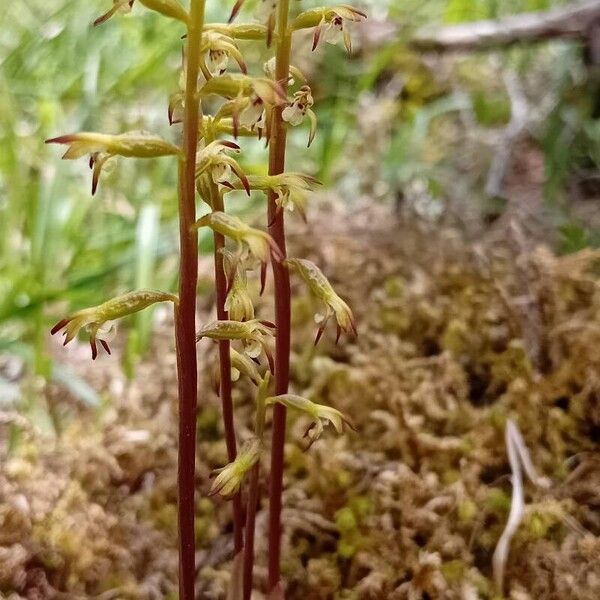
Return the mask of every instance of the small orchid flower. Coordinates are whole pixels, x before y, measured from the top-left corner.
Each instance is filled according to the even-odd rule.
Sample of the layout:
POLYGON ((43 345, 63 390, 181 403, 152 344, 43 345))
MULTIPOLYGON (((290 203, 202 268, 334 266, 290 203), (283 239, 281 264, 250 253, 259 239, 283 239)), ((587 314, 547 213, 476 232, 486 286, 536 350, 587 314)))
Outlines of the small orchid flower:
POLYGON ((289 172, 271 177, 273 181, 273 190, 276 196, 275 201, 279 209, 286 209, 290 211, 297 209, 301 216, 306 222, 305 206, 307 193, 314 190, 317 185, 321 185, 319 181, 313 177, 302 173, 289 172))
POLYGON ((219 233, 237 242, 238 246, 247 247, 251 255, 258 259, 262 264, 266 264, 269 257, 269 253, 278 261, 283 260, 283 254, 271 236, 267 233, 263 231, 252 227, 243 222, 240 218, 220 211, 213 211, 200 219, 195 223, 194 228, 198 228, 203 226, 207 226, 219 233))
POLYGON ((116 135, 110 135, 92 132, 81 132, 74 134, 66 135, 46 140, 46 143, 64 144, 69 146, 62 158, 68 160, 76 159, 88 154, 90 155, 89 166, 93 169, 92 186, 92 194, 95 194, 102 169, 110 158, 117 156, 144 158, 152 158, 171 155, 181 156, 181 149, 159 137, 146 132, 132 132, 116 135))
POLYGON ((331 424, 338 434, 343 434, 345 424, 355 431, 355 428, 351 421, 339 411, 329 406, 318 404, 300 396, 292 394, 284 394, 267 398, 265 402, 267 406, 277 403, 281 404, 289 408, 299 410, 309 415, 313 420, 304 435, 309 441, 307 449, 320 437, 323 432, 325 425, 331 424))
POLYGON ((208 495, 211 496, 218 494, 228 499, 236 495, 239 491, 242 483, 246 475, 252 468, 260 458, 261 448, 261 441, 257 438, 250 438, 241 448, 234 461, 229 463, 224 467, 214 470, 212 474, 216 476, 208 495))
MULTIPOLYGON (((180 21, 187 24, 189 20, 188 13, 177 0, 139 0, 139 2, 147 8, 163 15, 180 21)), ((118 13, 125 14, 130 13, 135 0, 113 0, 113 7, 93 22, 95 27, 105 22, 118 13)))
POLYGON ((229 117, 233 118, 233 133, 236 138, 239 127, 244 127, 252 131, 257 130, 260 138, 264 133, 268 139, 268 128, 271 111, 274 106, 281 106, 287 103, 287 98, 281 86, 276 82, 266 78, 254 78, 242 75, 235 77, 227 75, 219 77, 214 77, 201 88, 200 94, 204 96, 214 94, 230 99, 220 107, 215 115, 214 120, 217 124, 221 119, 229 117))
MULTIPOLYGON (((321 184, 317 179, 309 175, 298 172, 285 172, 278 175, 269 175, 265 176, 253 175, 248 176, 249 185, 251 190, 273 191, 275 195, 275 200, 277 207, 277 215, 282 209, 286 209, 292 212, 296 209, 306 222, 305 206, 306 207, 307 194, 315 190, 317 186, 321 184)), ((241 189, 241 185, 237 184, 225 192, 241 189)))
MULTIPOLYGON (((303 84, 306 82, 306 78, 302 72, 296 67, 290 64, 289 68, 288 79, 288 86, 293 86, 297 79, 299 82, 303 84)), ((277 79, 276 74, 276 63, 277 65, 276 55, 263 64, 263 68, 264 72, 270 79, 275 80, 277 79)))
POLYGON ((319 8, 308 10, 299 14, 292 24, 292 29, 296 30, 310 28, 314 28, 312 51, 316 49, 321 41, 325 41, 334 45, 339 39, 343 39, 347 51, 351 54, 351 40, 347 25, 350 22, 360 22, 368 17, 365 13, 349 5, 342 4, 331 8, 319 8))
POLYGON ((242 374, 248 377, 257 387, 263 379, 257 368, 256 363, 245 355, 238 352, 234 349, 230 347, 231 375, 232 381, 237 381, 242 374))
POLYGON ((317 48, 321 40, 323 40, 330 44, 336 44, 342 38, 348 54, 352 52, 351 39, 347 26, 347 22, 359 22, 367 18, 366 13, 347 5, 341 5, 325 11, 320 23, 315 29, 313 36, 313 51, 317 48))
POLYGON ((245 353, 251 358, 256 359, 260 354, 262 350, 267 357, 271 370, 273 370, 273 358, 268 343, 269 340, 274 337, 274 331, 275 325, 268 321, 253 319, 254 320, 242 322, 229 320, 217 320, 206 325, 197 332, 196 341, 200 341, 202 338, 207 337, 216 340, 241 340, 244 346, 245 353))
POLYGON ((225 140, 216 140, 205 147, 198 153, 196 167, 196 176, 197 178, 206 173, 210 174, 213 182, 219 184, 227 184, 233 171, 244 187, 249 195, 250 191, 246 176, 237 162, 227 153, 239 153, 240 147, 233 142, 225 140))
POLYGON ((337 329, 336 344, 343 330, 348 335, 358 335, 352 311, 346 302, 339 297, 321 270, 313 263, 305 259, 294 258, 285 260, 284 264, 298 272, 307 284, 312 293, 325 304, 326 311, 325 315, 315 314, 315 321, 320 324, 315 341, 315 346, 320 339, 330 317, 334 315, 337 322, 337 329))
POLYGON ((139 311, 153 304, 160 302, 170 301, 177 305, 179 300, 176 295, 156 291, 142 290, 128 293, 114 298, 97 306, 80 310, 57 323, 51 330, 52 335, 63 329, 65 338, 64 345, 66 345, 75 338, 80 330, 84 328, 90 335, 90 344, 92 352, 92 359, 96 360, 97 354, 96 340, 99 340, 107 353, 111 353, 108 343, 114 330, 110 322, 139 311))
POLYGON ((208 60, 208 66, 204 60, 201 62, 201 68, 207 80, 216 75, 222 75, 227 69, 229 63, 229 59, 233 58, 238 64, 242 73, 246 73, 247 68, 242 55, 234 40, 226 35, 210 31, 203 33, 201 52, 207 54, 208 60))
POLYGON ((311 124, 309 136, 308 147, 312 144, 316 133, 317 125, 317 119, 315 113, 311 108, 314 104, 311 89, 308 85, 304 85, 295 93, 292 100, 282 112, 282 116, 283 120, 294 126, 300 125, 308 114, 311 124))

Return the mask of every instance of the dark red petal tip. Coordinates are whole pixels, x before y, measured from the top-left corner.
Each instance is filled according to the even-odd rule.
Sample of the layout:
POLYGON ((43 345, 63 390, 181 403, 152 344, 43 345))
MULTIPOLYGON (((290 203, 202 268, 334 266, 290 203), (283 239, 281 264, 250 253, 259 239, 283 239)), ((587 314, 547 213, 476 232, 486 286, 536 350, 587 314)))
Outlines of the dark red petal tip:
POLYGON ((54 325, 50 332, 52 336, 53 335, 55 334, 66 326, 72 319, 68 318, 65 318, 54 325))

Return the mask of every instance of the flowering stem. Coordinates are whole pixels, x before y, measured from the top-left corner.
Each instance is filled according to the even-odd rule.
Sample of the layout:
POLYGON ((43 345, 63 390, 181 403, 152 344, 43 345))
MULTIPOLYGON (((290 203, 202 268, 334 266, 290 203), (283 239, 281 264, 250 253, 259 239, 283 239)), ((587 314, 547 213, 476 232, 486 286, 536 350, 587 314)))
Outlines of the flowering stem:
MULTIPOLYGON (((253 578, 254 556, 255 522, 259 499, 259 488, 260 460, 258 460, 252 469, 250 476, 247 503, 245 531, 246 538, 244 549, 243 578, 243 600, 251 600, 253 578)), ((255 432, 256 436, 260 441, 262 446, 264 431, 266 416, 266 406, 265 402, 268 390, 270 379, 267 377, 260 385, 257 394, 256 419, 255 432)))
MULTIPOLYGON (((233 462, 237 454, 237 448, 233 410, 231 372, 230 340, 221 340, 218 343, 219 353, 220 389, 224 429, 229 463, 233 462)), ((227 293, 227 284, 224 266, 224 258, 221 249, 225 247, 225 239, 223 235, 214 231, 214 255, 217 316, 218 320, 228 320, 228 314, 225 308, 227 293)), ((244 518, 241 492, 232 498, 234 534, 234 554, 237 555, 243 548, 243 534, 244 518)), ((210 182, 210 205, 214 211, 224 211, 224 203, 215 183, 210 182)), ((205 131, 205 144, 207 145, 213 141, 209 131, 205 131)))
MULTIPOLYGON (((273 410, 273 424, 269 502, 269 551, 268 564, 269 586, 271 590, 280 582, 281 519, 284 449, 286 422, 286 407, 278 403, 273 410)), ((289 380, 290 340, 290 283, 288 270, 282 263, 272 260, 275 292, 275 321, 277 329, 275 365, 275 391, 277 395, 287 393, 289 380)), ((291 47, 291 33, 288 29, 289 0, 280 0, 277 7, 277 41, 275 78, 287 92, 291 47)), ((274 107, 272 116, 269 152, 269 175, 281 174, 285 167, 286 137, 286 125, 282 118, 283 107, 274 107)), ((269 231, 285 258, 286 255, 285 230, 283 211, 277 211, 276 196, 271 190, 268 195, 268 213, 269 231)))
POLYGON ((195 169, 199 119, 201 115, 197 89, 205 0, 192 0, 187 35, 187 64, 183 129, 183 146, 184 158, 179 165, 179 219, 180 241, 179 292, 179 307, 176 313, 175 327, 176 339, 179 404, 178 510, 179 550, 179 600, 194 600, 195 563, 194 498, 197 390, 197 366, 195 328, 196 294, 198 271, 197 244, 197 232, 191 229, 196 219, 195 200, 195 169))

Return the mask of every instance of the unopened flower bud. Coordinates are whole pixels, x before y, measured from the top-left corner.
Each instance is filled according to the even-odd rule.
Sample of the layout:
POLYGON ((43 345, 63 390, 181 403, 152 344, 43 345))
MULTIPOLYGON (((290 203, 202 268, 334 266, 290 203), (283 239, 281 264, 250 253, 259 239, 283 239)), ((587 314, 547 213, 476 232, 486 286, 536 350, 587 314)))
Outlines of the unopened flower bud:
POLYGON ((230 347, 230 355, 232 371, 232 380, 236 382, 240 374, 247 376, 255 385, 259 385, 262 380, 262 376, 258 370, 256 363, 245 355, 238 352, 234 349, 230 347))
POLYGON ((213 473, 216 477, 210 489, 209 496, 219 494, 225 498, 231 498, 237 494, 246 475, 259 459, 261 451, 261 441, 257 438, 252 438, 243 445, 234 461, 219 469, 214 470, 213 473))

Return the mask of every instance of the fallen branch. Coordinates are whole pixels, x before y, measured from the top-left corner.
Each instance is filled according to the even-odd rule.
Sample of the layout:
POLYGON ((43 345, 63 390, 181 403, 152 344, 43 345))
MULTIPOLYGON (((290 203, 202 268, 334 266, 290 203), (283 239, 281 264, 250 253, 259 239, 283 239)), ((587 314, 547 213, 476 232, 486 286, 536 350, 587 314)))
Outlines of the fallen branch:
POLYGON ((589 0, 546 12, 525 13, 497 20, 489 20, 473 22, 433 29, 428 27, 417 32, 410 41, 411 46, 420 51, 432 50, 439 51, 480 50, 508 46, 515 43, 536 42, 554 38, 578 39, 587 37, 592 29, 600 22, 600 0, 589 0))

